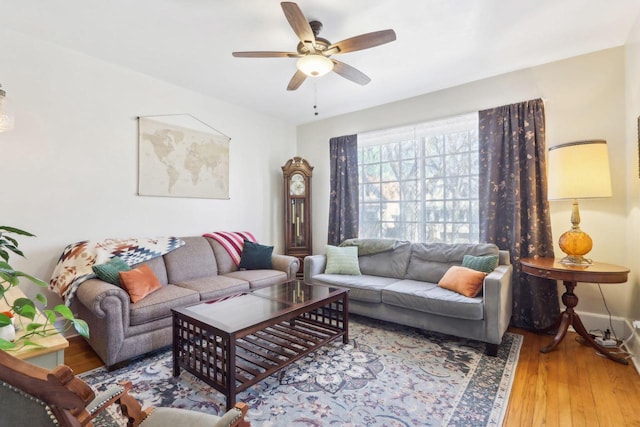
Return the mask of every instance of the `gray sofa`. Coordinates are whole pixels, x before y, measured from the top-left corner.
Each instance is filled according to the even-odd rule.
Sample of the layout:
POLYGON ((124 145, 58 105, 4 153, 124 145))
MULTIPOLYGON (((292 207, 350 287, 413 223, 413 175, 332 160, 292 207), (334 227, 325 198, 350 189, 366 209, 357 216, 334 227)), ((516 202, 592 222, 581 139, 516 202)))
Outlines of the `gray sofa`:
POLYGON ((230 255, 217 241, 207 237, 181 237, 187 244, 165 255, 146 262, 164 286, 136 303, 131 303, 128 293, 120 287, 97 279, 90 279, 81 284, 70 307, 78 317, 87 321, 90 329, 89 343, 109 369, 122 364, 132 358, 169 345, 172 341, 172 308, 286 281, 294 279, 299 268, 299 260, 294 257, 274 254, 272 258, 273 270, 238 270, 230 255))
POLYGON ((326 255, 311 255, 304 259, 304 279, 306 283, 332 285, 349 288, 349 312, 391 322, 485 342, 487 354, 496 355, 504 333, 508 326, 512 311, 512 269, 508 251, 500 251, 494 244, 455 244, 394 242, 393 249, 377 253, 358 256, 358 262, 362 275, 325 274, 326 255), (481 295, 471 298, 437 286, 440 279, 452 265, 461 265, 465 254, 479 256, 499 254, 499 263, 495 270, 485 277, 481 295))

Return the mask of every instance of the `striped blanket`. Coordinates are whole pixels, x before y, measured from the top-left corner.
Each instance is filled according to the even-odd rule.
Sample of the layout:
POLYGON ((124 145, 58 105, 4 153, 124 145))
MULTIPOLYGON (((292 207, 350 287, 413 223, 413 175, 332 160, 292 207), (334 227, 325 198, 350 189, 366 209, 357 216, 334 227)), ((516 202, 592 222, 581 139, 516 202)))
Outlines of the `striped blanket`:
POLYGON ((244 244, 244 240, 258 243, 253 234, 246 232, 215 232, 204 234, 204 237, 209 237, 215 240, 223 246, 231 257, 236 265, 239 265, 244 244))
POLYGON ((103 241, 82 241, 68 245, 64 250, 55 267, 48 287, 60 296, 67 306, 70 305, 77 289, 83 282, 96 276, 92 269, 93 265, 105 263, 113 257, 118 256, 131 266, 165 254, 184 245, 184 241, 175 237, 155 238, 108 239, 103 241))

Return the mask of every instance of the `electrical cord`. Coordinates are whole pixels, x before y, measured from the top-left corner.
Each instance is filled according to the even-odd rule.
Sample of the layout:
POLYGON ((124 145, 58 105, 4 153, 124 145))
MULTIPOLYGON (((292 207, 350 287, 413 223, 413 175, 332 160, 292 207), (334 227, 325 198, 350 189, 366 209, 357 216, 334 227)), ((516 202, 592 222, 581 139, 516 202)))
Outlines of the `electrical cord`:
POLYGON ((601 288, 601 284, 597 283, 598 288, 602 298, 605 308, 607 311, 609 319, 610 330, 613 334, 614 338, 617 343, 618 339, 617 336, 613 327, 612 320, 612 315, 609 309, 605 298, 601 288))
MULTIPOLYGON (((616 333, 612 323, 612 315, 609 309, 604 295, 601 288, 601 284, 597 282, 597 285, 603 301, 605 309, 607 310, 609 320, 610 330, 617 344, 615 347, 611 347, 619 351, 610 351, 611 354, 626 359, 631 359, 637 357, 637 355, 633 354, 626 350, 623 350, 623 347, 628 349, 627 345, 633 337, 633 332, 626 340, 619 340, 616 333)), ((601 337, 606 338, 606 334, 601 330, 593 330, 601 333, 601 337)), ((602 357, 606 357, 607 356, 597 351, 596 350, 596 354, 602 357)), ((588 332, 592 335, 592 330, 588 332)))

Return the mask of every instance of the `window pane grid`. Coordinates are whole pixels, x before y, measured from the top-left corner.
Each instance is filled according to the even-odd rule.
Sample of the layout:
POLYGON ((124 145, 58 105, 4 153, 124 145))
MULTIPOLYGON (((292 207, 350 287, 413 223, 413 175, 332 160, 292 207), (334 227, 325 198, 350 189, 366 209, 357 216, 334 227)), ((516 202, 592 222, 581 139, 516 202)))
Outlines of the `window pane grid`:
POLYGON ((415 241, 448 242, 478 242, 478 159, 477 114, 470 115, 417 125, 413 129, 403 128, 396 131, 391 129, 359 135, 360 207, 360 238, 394 238, 415 241))

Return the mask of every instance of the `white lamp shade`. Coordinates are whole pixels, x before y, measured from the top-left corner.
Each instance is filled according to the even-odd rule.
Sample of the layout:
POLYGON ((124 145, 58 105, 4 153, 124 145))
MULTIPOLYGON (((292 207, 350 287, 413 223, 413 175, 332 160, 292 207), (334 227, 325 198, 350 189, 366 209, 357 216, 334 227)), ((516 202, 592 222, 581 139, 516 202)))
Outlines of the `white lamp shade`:
POLYGON ((308 54, 298 59, 296 66, 301 71, 308 76, 313 77, 318 77, 326 74, 332 70, 334 66, 333 62, 328 58, 320 54, 308 54))
POLYGON ((600 140, 589 140, 585 141, 572 142, 550 147, 548 154, 548 200, 612 197, 609 160, 606 141, 600 140))

